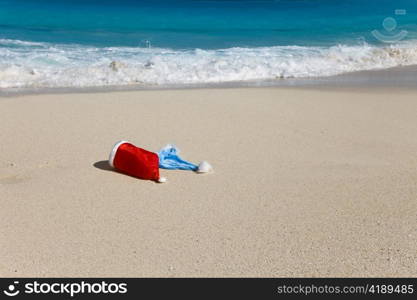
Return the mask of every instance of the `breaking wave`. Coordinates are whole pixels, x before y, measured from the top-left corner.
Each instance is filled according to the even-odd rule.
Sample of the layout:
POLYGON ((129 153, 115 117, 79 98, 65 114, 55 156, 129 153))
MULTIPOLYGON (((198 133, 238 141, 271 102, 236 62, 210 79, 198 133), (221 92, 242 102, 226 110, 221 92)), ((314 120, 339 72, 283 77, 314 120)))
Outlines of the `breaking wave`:
POLYGON ((328 76, 355 71, 380 69, 417 64, 417 42, 411 41, 383 47, 366 44, 353 46, 341 45, 326 47, 283 46, 251 48, 234 48, 214 50, 177 50, 157 48, 123 47, 109 47, 103 48, 78 45, 39 43, 4 39, 0 39, 0 88, 78 87, 93 87, 115 85, 138 85, 197 84, 243 81, 256 81, 276 79, 316 77, 328 76))

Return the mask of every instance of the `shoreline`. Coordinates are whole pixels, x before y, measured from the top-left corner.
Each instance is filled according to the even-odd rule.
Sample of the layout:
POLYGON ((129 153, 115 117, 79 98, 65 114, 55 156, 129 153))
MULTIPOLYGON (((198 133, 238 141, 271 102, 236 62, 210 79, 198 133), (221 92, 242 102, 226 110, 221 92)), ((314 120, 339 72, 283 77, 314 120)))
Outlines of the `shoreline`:
POLYGON ((262 88, 304 88, 317 90, 324 89, 353 89, 357 90, 376 89, 398 89, 417 90, 417 65, 412 66, 407 66, 397 67, 379 70, 369 70, 352 72, 326 77, 298 78, 288 78, 272 80, 254 81, 226 82, 219 83, 197 84, 147 85, 130 85, 108 86, 86 87, 68 87, 46 88, 12 88, 0 89, 0 97, 10 97, 26 95, 57 94, 66 94, 89 93, 146 91, 159 90, 187 90, 210 89, 262 88))
POLYGON ((0 233, 6 243, 0 249, 0 274, 5 277, 293 277, 412 277, 417 275, 415 215, 417 188, 417 118, 417 91, 337 89, 259 88, 255 89, 200 89, 28 95, 1 99, 0 104, 3 124, 1 132, 0 173, 1 204, 0 233), (214 174, 200 175, 185 171, 161 170, 161 175, 168 178, 166 185, 140 180, 115 172, 108 167, 108 155, 114 143, 122 138, 151 151, 156 151, 168 143, 175 143, 182 151, 183 158, 196 163, 206 159, 214 168, 214 174))

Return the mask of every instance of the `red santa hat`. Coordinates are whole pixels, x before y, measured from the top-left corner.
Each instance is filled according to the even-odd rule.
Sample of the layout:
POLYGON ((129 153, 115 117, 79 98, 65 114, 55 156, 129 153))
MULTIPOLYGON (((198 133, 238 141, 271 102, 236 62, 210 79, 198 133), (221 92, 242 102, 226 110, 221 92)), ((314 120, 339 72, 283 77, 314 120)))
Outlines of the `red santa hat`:
POLYGON ((110 166, 121 172, 134 177, 147 180, 153 180, 161 183, 166 181, 166 178, 159 176, 159 158, 157 154, 135 146, 127 141, 121 141, 116 143, 110 154, 109 161, 110 166))

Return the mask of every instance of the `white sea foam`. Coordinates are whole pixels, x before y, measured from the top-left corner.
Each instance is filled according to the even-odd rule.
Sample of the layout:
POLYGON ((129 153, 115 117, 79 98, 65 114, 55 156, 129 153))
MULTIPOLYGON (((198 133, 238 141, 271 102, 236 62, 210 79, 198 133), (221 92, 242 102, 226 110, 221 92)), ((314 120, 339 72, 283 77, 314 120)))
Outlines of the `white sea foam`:
POLYGON ((354 71, 380 69, 417 64, 417 42, 409 42, 383 47, 377 47, 366 44, 358 46, 309 47, 285 46, 250 48, 233 48, 218 50, 175 50, 156 48, 138 48, 118 47, 100 48, 76 45, 60 45, 0 39, 0 88, 25 87, 84 87, 139 84, 148 85, 211 83, 238 81, 267 80, 281 78, 295 78, 329 76, 354 71))

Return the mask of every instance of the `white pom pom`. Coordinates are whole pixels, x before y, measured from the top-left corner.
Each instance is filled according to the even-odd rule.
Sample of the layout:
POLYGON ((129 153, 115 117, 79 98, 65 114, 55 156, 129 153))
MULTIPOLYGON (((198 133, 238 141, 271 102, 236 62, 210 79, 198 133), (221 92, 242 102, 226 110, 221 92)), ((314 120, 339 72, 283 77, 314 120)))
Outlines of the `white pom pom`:
POLYGON ((161 177, 156 181, 159 183, 163 183, 167 182, 167 179, 165 177, 161 177))
POLYGON ((199 165, 197 171, 197 173, 207 173, 212 171, 213 169, 211 165, 206 161, 202 161, 199 165))

